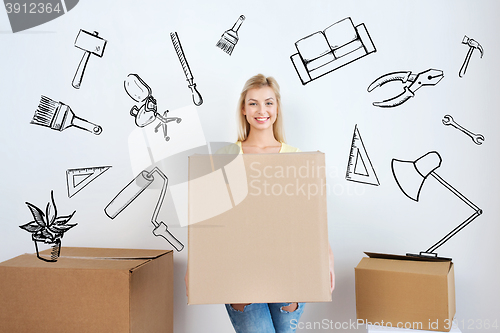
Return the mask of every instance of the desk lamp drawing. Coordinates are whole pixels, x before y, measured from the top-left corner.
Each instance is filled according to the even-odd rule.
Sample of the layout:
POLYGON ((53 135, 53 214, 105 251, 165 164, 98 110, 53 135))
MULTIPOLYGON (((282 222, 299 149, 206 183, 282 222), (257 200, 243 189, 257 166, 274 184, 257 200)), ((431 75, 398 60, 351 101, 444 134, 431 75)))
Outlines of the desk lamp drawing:
POLYGON ((119 214, 147 188, 155 179, 155 174, 163 181, 159 198, 154 210, 151 221, 155 228, 152 233, 156 236, 160 236, 167 240, 179 253, 185 247, 174 235, 169 232, 168 227, 163 221, 159 222, 157 220, 166 192, 168 184, 168 178, 156 167, 149 172, 144 170, 122 189, 106 207, 104 210, 106 214, 109 218, 114 219, 119 214))
POLYGON ((327 27, 324 31, 316 32, 297 41, 295 44, 298 53, 292 55, 290 58, 303 85, 346 65, 367 55, 377 51, 364 24, 354 26, 350 17, 348 17, 327 27))
POLYGON ((132 99, 140 104, 139 108, 135 105, 131 108, 130 113, 131 116, 135 117, 135 122, 138 127, 145 127, 157 119, 161 122, 155 127, 155 132, 158 132, 159 128, 163 127, 163 134, 166 141, 171 140, 167 133, 167 123, 174 121, 179 124, 183 119, 176 117, 167 117, 168 111, 167 109, 161 116, 157 111, 157 101, 152 95, 152 89, 136 74, 129 74, 124 82, 124 87, 126 92, 132 99))
MULTIPOLYGON (((420 157, 414 161, 406 161, 393 159, 391 165, 393 175, 399 187, 407 197, 415 201, 419 200, 420 192, 424 183, 429 176, 433 177, 442 185, 449 190, 470 207, 474 210, 474 213, 456 227, 440 240, 425 251, 420 252, 420 254, 407 254, 407 256, 413 256, 431 258, 438 258, 436 250, 456 234, 472 222, 477 217, 482 214, 482 210, 473 203, 437 174, 435 171, 441 164, 441 156, 436 151, 431 151, 420 157)), ((449 258, 439 258, 450 260, 449 258)))

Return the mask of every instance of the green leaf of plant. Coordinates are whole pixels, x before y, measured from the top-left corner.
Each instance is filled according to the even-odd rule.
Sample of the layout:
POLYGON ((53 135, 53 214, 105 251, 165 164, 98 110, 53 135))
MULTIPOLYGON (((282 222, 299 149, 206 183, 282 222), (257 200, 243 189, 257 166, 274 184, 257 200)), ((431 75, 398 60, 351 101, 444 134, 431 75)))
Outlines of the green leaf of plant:
POLYGON ((32 214, 35 222, 41 226, 45 228, 46 224, 44 220, 45 215, 44 214, 39 208, 28 202, 26 202, 26 203, 32 214))
POLYGON ((34 221, 31 222, 24 225, 22 225, 19 227, 31 233, 34 233, 39 231, 44 227, 42 227, 37 223, 34 221))

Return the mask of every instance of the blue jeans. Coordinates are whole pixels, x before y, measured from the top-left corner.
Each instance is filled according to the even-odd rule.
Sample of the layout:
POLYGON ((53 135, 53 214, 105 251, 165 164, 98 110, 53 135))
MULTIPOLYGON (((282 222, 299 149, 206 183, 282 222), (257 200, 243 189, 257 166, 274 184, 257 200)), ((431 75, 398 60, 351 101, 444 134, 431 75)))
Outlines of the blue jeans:
POLYGON ((298 303, 297 310, 290 312, 281 309, 291 304, 292 303, 253 303, 244 307, 244 311, 239 311, 235 309, 229 304, 225 305, 229 316, 236 333, 293 333, 302 314, 304 309, 305 303, 298 303))

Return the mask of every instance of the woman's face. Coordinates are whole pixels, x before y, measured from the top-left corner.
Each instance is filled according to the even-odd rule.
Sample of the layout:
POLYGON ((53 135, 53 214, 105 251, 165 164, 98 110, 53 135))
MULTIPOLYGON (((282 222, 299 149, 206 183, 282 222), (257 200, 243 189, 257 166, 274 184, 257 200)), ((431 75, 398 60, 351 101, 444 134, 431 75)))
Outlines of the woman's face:
POLYGON ((272 88, 266 86, 261 88, 255 88, 248 90, 245 99, 245 103, 242 111, 251 127, 261 131, 272 127, 277 117, 277 103, 275 94, 272 88))

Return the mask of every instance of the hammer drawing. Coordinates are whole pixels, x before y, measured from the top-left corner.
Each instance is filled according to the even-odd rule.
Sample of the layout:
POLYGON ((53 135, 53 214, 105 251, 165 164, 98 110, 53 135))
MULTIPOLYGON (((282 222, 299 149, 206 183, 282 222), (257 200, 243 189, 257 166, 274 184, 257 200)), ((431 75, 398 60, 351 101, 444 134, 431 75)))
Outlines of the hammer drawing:
POLYGON ((469 45, 469 50, 467 54, 464 62, 459 72, 459 77, 463 77, 465 74, 471 57, 473 52, 476 47, 481 53, 481 59, 483 56, 484 52, 482 47, 478 42, 473 39, 471 39, 466 36, 465 35, 462 41, 462 44, 466 44, 469 45))
POLYGON ((98 32, 90 33, 86 31, 81 29, 75 41, 75 46, 85 51, 85 52, 80 62, 74 77, 72 84, 73 88, 79 89, 81 85, 84 73, 89 59, 91 54, 93 54, 99 57, 102 57, 107 41, 98 36, 98 32))

